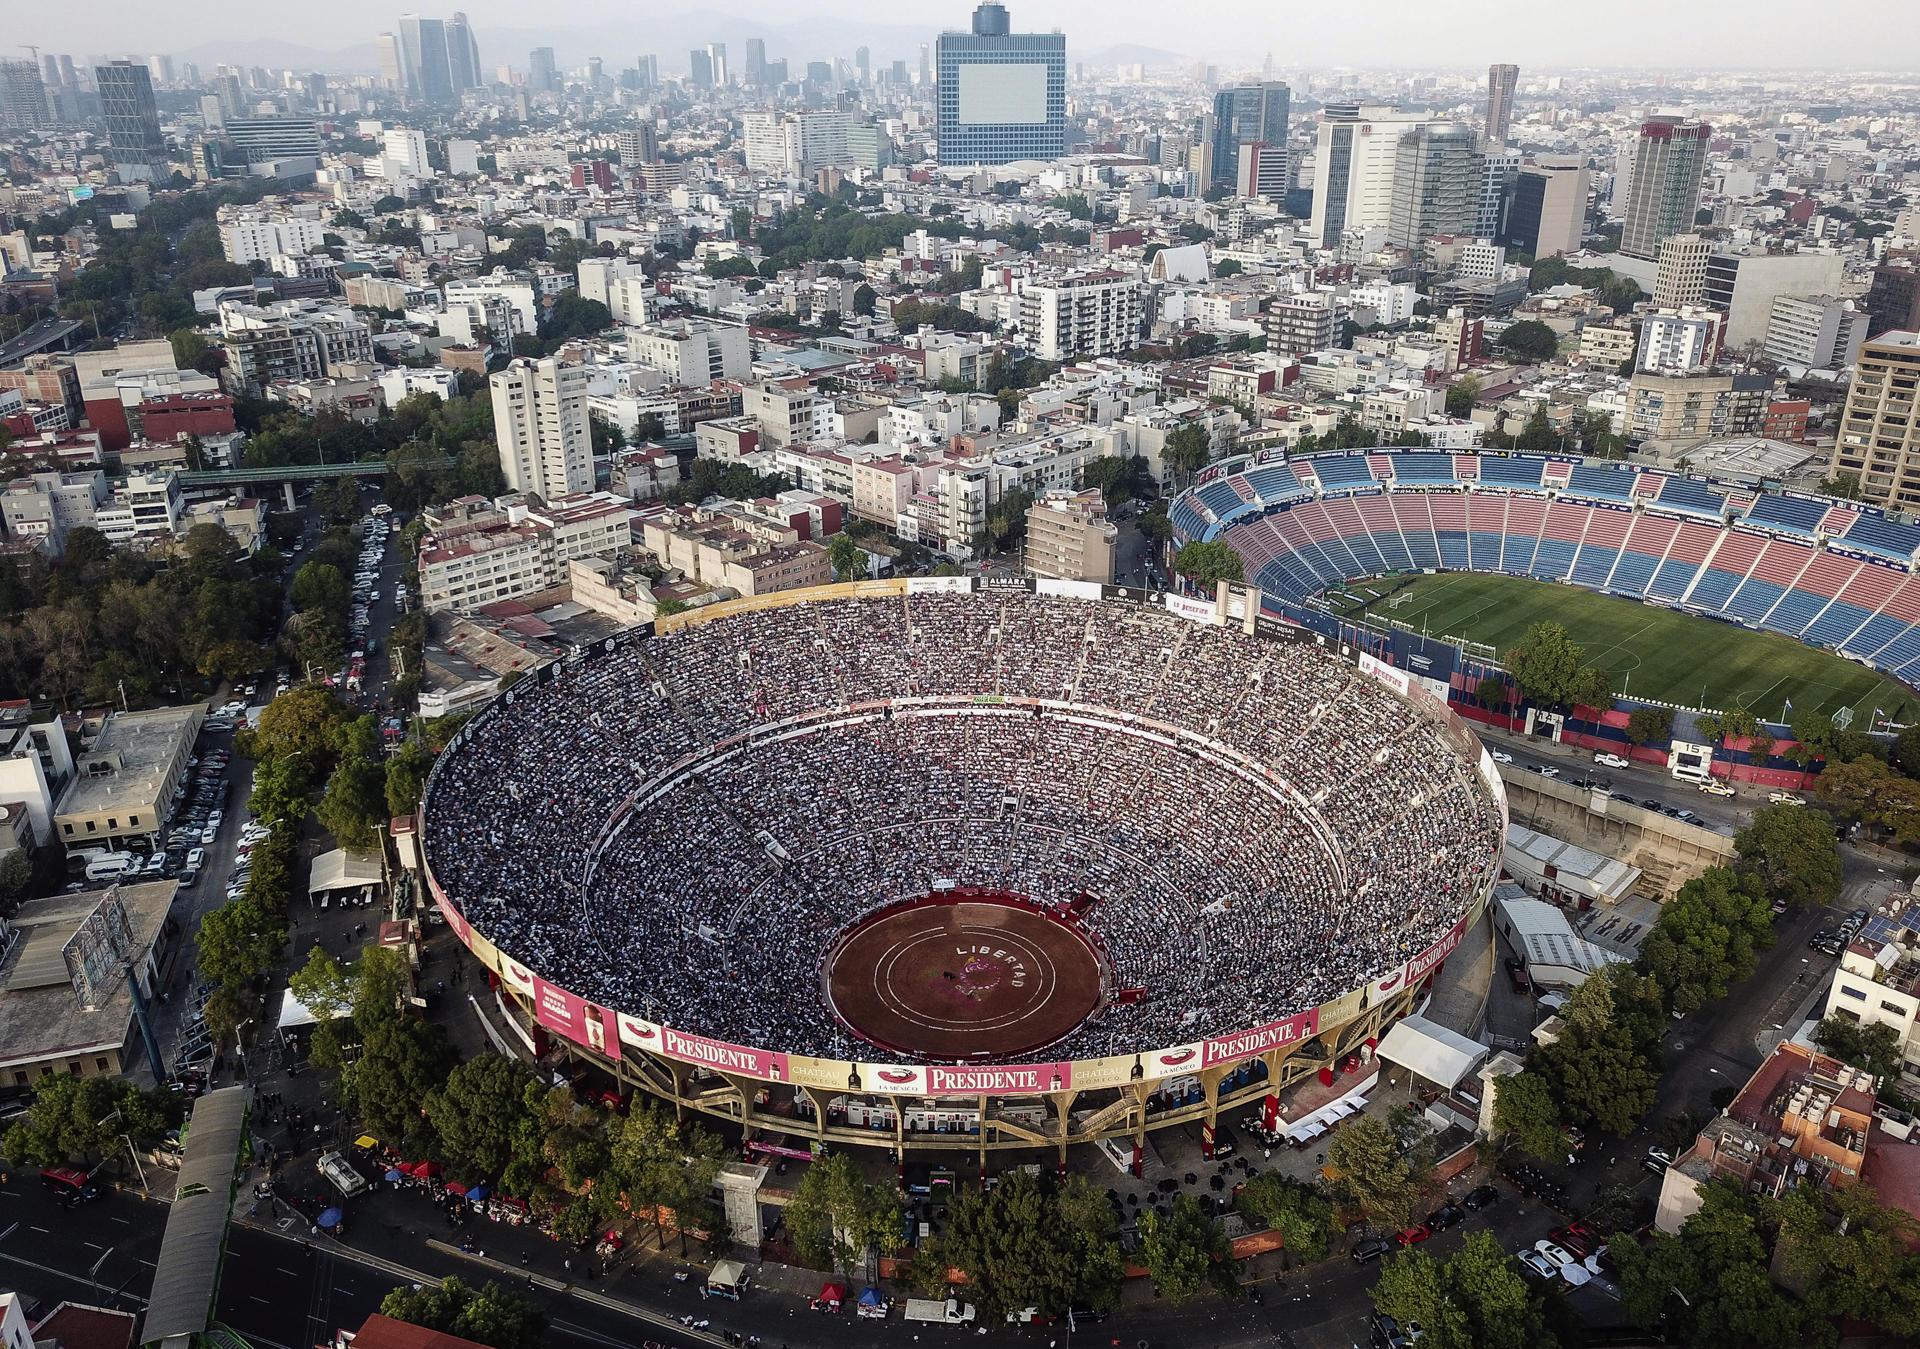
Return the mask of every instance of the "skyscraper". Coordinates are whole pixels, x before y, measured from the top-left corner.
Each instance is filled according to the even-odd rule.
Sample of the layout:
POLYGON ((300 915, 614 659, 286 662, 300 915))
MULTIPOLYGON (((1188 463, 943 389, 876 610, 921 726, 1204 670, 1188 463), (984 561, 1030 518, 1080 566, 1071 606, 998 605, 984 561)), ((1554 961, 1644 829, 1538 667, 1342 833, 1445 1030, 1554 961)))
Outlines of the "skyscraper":
POLYGON ((1490 147, 1504 145, 1508 139, 1514 95, 1517 86, 1518 66, 1511 64, 1494 64, 1489 66, 1488 105, 1486 124, 1486 139, 1490 147))
POLYGON ((764 39, 748 39, 745 45, 744 81, 749 86, 757 89, 765 87, 765 75, 766 59, 764 39))
POLYGON ((390 32, 383 32, 377 35, 376 41, 381 83, 388 88, 402 92, 406 92, 407 82, 403 57, 397 35, 390 32))
POLYGON ((167 177, 167 148, 160 127, 149 69, 143 64, 120 60, 95 67, 96 83, 100 94, 109 143, 108 154, 115 172, 126 182, 152 182, 167 177))
POLYGON ((711 59, 707 49, 692 49, 689 54, 690 63, 689 84, 696 90, 712 89, 714 83, 711 59))
POLYGON ((456 96, 464 90, 476 88, 484 83, 476 40, 466 15, 456 11, 447 27, 447 49, 452 90, 456 96))
POLYGON ((32 129, 50 125, 53 120, 52 111, 39 70, 31 59, 0 61, 0 126, 18 130, 32 129))
POLYGON ((537 47, 529 52, 529 69, 527 85, 530 92, 552 92, 558 88, 554 49, 550 47, 537 47))
POLYGON ((1290 101, 1290 88, 1280 81, 1221 89, 1214 98, 1214 145, 1211 186, 1234 182, 1241 147, 1254 142, 1265 143, 1266 157, 1286 155, 1290 101))
POLYGON ((707 51, 711 72, 712 82, 715 87, 725 87, 730 83, 725 42, 708 43, 707 51))
POLYGON ((1632 175, 1625 208, 1620 253, 1625 256, 1650 261, 1657 260, 1662 240, 1694 228, 1712 128, 1705 124, 1662 115, 1643 122, 1635 144, 1632 175))
POLYGON ((856 49, 854 60, 859 84, 863 89, 871 84, 871 57, 869 47, 861 46, 856 49))
POLYGON ((417 100, 432 104, 443 104, 454 100, 454 88, 450 66, 446 23, 409 14, 401 16, 399 33, 401 56, 407 75, 409 92, 417 100))
POLYGON ((938 162, 943 165, 1003 164, 1020 160, 1049 160, 1061 157, 1065 148, 1066 71, 1064 34, 1012 33, 1007 8, 995 0, 986 0, 975 9, 970 33, 942 32, 937 43, 938 162))
POLYGON ((1514 178, 1500 241, 1540 259, 1578 251, 1584 235, 1589 175, 1581 156, 1540 156, 1537 162, 1521 167, 1514 178))
POLYGON ((1421 115, 1379 106, 1329 102, 1323 110, 1316 147, 1313 207, 1309 233, 1321 248, 1338 247, 1346 230, 1390 227, 1395 192, 1398 140, 1425 119, 1421 115))
POLYGON ((564 495, 594 490, 594 475, 587 409, 587 373, 584 365, 562 364, 552 357, 537 361, 519 357, 489 378, 498 452, 508 490, 534 493, 547 502, 564 495))
POLYGON ((1480 214, 1481 170, 1476 131, 1466 122, 1424 121, 1416 124, 1398 139, 1395 152, 1393 196, 1388 223, 1388 241, 1404 247, 1417 248, 1427 239, 1439 235, 1472 235, 1477 232, 1480 214))

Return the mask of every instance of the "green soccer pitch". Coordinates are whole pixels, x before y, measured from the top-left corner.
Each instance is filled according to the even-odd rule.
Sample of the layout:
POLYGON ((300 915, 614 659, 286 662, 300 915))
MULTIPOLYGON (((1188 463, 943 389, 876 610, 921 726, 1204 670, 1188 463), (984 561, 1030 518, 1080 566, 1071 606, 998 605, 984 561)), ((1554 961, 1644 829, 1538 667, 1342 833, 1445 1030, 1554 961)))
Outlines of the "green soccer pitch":
POLYGON ((1572 586, 1499 575, 1449 573, 1357 583, 1326 597, 1336 612, 1351 616, 1364 601, 1375 620, 1396 620, 1418 631, 1486 644, 1501 654, 1522 641, 1532 623, 1557 620, 1593 663, 1611 676, 1615 692, 1661 702, 1723 710, 1739 704, 1765 720, 1779 720, 1786 702, 1797 712, 1816 711, 1825 716, 1849 707, 1864 730, 1876 706, 1889 714, 1916 701, 1902 685, 1870 669, 1777 634, 1759 632, 1572 586), (1366 590, 1380 592, 1382 599, 1368 601, 1366 590))

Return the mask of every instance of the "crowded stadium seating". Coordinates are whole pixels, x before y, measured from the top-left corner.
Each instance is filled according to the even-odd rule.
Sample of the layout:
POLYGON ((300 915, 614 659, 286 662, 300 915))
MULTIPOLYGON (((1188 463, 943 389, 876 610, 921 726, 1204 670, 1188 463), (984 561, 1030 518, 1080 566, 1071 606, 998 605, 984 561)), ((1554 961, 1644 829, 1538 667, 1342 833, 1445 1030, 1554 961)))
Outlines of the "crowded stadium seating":
POLYGON ((1490 885, 1499 861, 1502 816, 1459 735, 1309 641, 1258 638, 1126 601, 1087 601, 1014 591, 823 599, 719 617, 625 643, 522 684, 484 711, 435 766, 424 808, 426 853, 437 884, 472 924, 515 960, 586 999, 690 1032, 793 1052, 863 1057, 821 997, 821 963, 836 934, 874 908, 954 884, 1018 892, 1087 924, 1112 963, 1112 986, 1147 992, 1110 1003, 1051 1052, 1077 1058, 1180 1044, 1281 1019, 1362 986, 1430 947, 1490 885))
POLYGON ((1273 598, 1296 602, 1343 582, 1394 571, 1451 570, 1503 573, 1571 584, 1699 612, 1838 651, 1910 682, 1920 682, 1920 529, 1857 504, 1802 494, 1761 492, 1619 463, 1491 453, 1442 455, 1428 451, 1355 451, 1263 464, 1244 456, 1208 470, 1217 475, 1175 501, 1171 513, 1178 540, 1223 539, 1241 555, 1248 576, 1273 598))

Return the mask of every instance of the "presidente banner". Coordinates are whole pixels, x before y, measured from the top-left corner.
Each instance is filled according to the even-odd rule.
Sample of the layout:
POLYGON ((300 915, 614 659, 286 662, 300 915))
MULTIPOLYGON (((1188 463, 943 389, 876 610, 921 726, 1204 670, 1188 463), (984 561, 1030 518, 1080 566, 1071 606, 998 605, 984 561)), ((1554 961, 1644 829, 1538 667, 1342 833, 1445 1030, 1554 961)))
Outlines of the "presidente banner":
POLYGON ((1072 1062, 1058 1062, 1043 1064, 1019 1065, 930 1065, 925 1068, 926 1094, 931 1096, 952 1095, 1007 1095, 1034 1094, 1070 1089, 1072 1085, 1072 1062))
POLYGON ((1202 1067, 1254 1057, 1271 1050, 1291 1045, 1316 1034, 1319 1022, 1318 1007, 1286 1019, 1244 1031, 1203 1041, 1202 1067))
POLYGON ((620 1039, 617 1021, 611 1012, 535 975, 535 994, 532 1003, 536 1019, 540 1024, 566 1038, 604 1055, 609 1054, 609 1045, 617 1045, 620 1039))
POLYGON ((1478 916, 1478 906, 1475 910, 1461 917, 1449 934, 1409 962, 1406 968, 1406 979, 1409 984, 1417 983, 1442 962, 1460 943, 1467 929, 1478 916))
POLYGON ((723 1072, 777 1081, 785 1080, 787 1073, 787 1056, 783 1053, 736 1045, 702 1036, 687 1034, 662 1026, 662 1052, 670 1058, 723 1072))

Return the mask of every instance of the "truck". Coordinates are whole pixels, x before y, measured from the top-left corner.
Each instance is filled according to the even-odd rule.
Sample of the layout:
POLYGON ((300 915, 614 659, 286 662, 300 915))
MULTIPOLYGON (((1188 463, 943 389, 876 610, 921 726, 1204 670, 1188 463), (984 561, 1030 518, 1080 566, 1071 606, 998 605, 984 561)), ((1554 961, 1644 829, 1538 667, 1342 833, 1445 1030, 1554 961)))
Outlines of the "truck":
POLYGON ((950 1324, 970 1324, 976 1320, 976 1310, 973 1305, 949 1297, 944 1301, 929 1299, 908 1299, 905 1304, 904 1317, 910 1321, 950 1324))
POLYGON ((368 1182, 344 1156, 336 1151, 328 1151, 321 1154, 317 1161, 317 1170, 346 1198, 350 1198, 368 1188, 368 1182))

